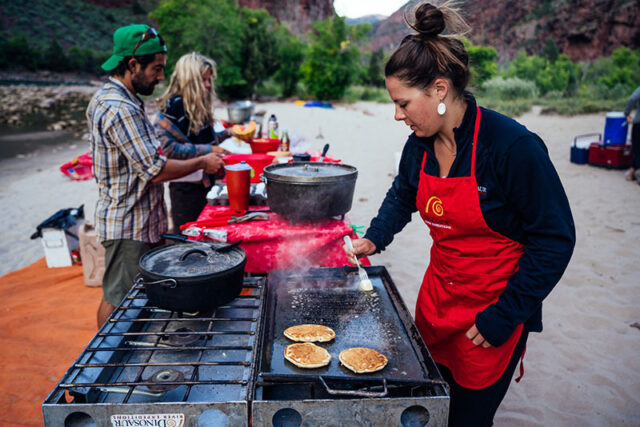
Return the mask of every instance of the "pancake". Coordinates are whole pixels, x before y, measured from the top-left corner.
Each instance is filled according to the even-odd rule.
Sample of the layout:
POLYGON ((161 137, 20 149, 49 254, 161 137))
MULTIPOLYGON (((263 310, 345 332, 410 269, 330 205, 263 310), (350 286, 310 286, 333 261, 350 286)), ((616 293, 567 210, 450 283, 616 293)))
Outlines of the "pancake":
POLYGON ((336 334, 331 328, 322 325, 312 324, 302 324, 287 328, 284 332, 285 336, 293 341, 302 342, 328 342, 335 338, 336 334))
POLYGON ((311 343, 297 343, 289 345, 285 348, 284 355, 285 359, 297 366, 298 368, 310 369, 322 367, 328 365, 331 359, 331 356, 327 350, 321 347, 311 343))
POLYGON ((388 360, 386 356, 373 349, 359 347, 344 350, 339 355, 339 360, 345 367, 358 374, 363 373, 375 372, 384 368, 388 362, 388 360))

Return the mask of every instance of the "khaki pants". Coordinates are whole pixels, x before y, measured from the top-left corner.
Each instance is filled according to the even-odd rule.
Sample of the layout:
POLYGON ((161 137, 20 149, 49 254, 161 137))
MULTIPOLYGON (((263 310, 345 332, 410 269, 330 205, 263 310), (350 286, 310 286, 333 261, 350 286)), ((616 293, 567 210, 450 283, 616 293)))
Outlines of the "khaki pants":
POLYGON ((142 255, 156 245, 133 240, 121 239, 123 240, 108 240, 101 242, 105 249, 105 271, 102 284, 104 294, 103 299, 114 306, 118 306, 124 297, 134 284, 135 278, 139 270, 139 260, 142 255))

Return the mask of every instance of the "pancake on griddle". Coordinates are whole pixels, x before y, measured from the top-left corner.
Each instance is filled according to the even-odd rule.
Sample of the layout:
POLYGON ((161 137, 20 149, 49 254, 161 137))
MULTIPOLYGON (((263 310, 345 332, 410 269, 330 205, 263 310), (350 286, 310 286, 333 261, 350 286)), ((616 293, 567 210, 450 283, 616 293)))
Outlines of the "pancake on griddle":
POLYGON ((321 347, 311 343, 294 343, 296 344, 291 344, 285 348, 284 355, 285 359, 297 366, 298 368, 310 369, 322 367, 328 365, 331 359, 331 356, 327 350, 321 347))
POLYGON ((328 342, 335 338, 336 334, 331 328, 322 325, 314 324, 302 324, 287 328, 284 332, 284 335, 291 340, 299 342, 328 342))
POLYGON ((343 350, 339 355, 339 360, 345 367, 357 374, 374 372, 383 369, 386 365, 388 361, 386 356, 373 349, 359 347, 343 350))

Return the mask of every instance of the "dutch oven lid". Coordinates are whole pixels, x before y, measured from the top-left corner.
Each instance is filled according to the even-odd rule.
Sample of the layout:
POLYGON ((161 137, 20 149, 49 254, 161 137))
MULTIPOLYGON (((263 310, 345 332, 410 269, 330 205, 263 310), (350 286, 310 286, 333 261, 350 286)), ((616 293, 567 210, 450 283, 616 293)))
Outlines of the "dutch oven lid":
POLYGON ((355 167, 343 164, 318 162, 291 162, 293 163, 278 164, 267 166, 264 170, 264 176, 268 179, 274 179, 279 181, 296 182, 339 182, 347 179, 349 180, 357 178, 357 170, 355 167))
MULTIPOLYGON (((212 275, 225 272, 239 265, 245 261, 246 255, 242 249, 236 247, 220 252, 213 250, 211 246, 216 247, 216 244, 204 243, 177 243, 163 246, 152 250, 143 255, 140 260, 141 269, 153 274, 175 278, 194 278, 212 275)), ((218 246, 227 246, 223 244, 218 246)))

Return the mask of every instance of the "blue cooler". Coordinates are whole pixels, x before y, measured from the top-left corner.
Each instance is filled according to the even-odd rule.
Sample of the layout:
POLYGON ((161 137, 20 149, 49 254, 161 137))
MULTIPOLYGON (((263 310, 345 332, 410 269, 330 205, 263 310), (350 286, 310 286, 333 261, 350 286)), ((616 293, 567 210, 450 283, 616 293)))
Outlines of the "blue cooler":
POLYGON ((610 112, 606 114, 606 119, 604 133, 604 145, 618 145, 626 143, 628 128, 626 119, 623 112, 610 112))
POLYGON ((590 133, 576 136, 571 147, 570 156, 570 162, 577 164, 586 164, 588 161, 588 154, 590 145, 592 142, 596 142, 600 143, 602 141, 600 133, 590 133))

